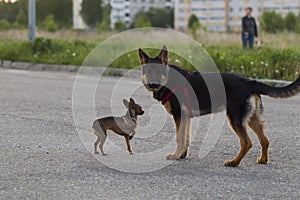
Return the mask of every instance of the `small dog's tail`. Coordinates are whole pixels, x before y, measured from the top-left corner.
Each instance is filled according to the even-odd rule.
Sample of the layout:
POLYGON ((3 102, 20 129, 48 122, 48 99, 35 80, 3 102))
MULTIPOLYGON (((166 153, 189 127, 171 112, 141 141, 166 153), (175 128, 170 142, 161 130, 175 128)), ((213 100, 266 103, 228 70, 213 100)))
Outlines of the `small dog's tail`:
POLYGON ((269 96, 275 98, 286 98, 294 96, 300 93, 300 74, 297 79, 295 81, 288 85, 284 87, 276 87, 270 86, 260 82, 254 81, 250 82, 252 83, 251 86, 253 90, 253 92, 269 96))

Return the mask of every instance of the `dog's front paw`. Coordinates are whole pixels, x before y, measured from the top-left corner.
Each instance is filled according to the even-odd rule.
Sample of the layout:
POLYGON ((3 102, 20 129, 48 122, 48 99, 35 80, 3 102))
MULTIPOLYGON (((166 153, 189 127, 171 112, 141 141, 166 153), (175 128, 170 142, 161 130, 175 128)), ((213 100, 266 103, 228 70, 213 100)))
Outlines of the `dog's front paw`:
POLYGON ((181 157, 174 154, 168 154, 164 157, 168 160, 177 160, 181 157))
POLYGON ((188 155, 188 150, 187 150, 179 157, 182 159, 186 158, 188 155))
POLYGON ((228 167, 236 167, 240 164, 238 163, 234 160, 229 160, 225 162, 224 165, 228 167))

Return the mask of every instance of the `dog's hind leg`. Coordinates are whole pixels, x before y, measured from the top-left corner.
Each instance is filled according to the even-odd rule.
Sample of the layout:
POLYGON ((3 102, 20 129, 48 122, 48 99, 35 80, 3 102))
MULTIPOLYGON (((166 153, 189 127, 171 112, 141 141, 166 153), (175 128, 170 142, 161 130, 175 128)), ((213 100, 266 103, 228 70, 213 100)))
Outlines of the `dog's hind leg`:
POLYGON ((230 118, 230 125, 238 137, 240 142, 240 149, 238 153, 234 159, 226 161, 224 164, 225 166, 236 167, 240 164, 241 161, 247 153, 251 148, 252 147, 252 143, 249 136, 248 136, 245 125, 242 122, 238 123, 233 122, 230 118))
POLYGON ((262 120, 261 119, 257 113, 255 113, 250 119, 249 123, 248 124, 249 126, 253 131, 256 135, 260 143, 261 147, 261 155, 257 160, 258 163, 261 164, 267 164, 268 160, 268 155, 269 141, 267 137, 265 136, 264 131, 264 121, 262 120))
POLYGON ((180 158, 183 154, 187 153, 186 140, 186 135, 185 137, 187 122, 188 124, 188 117, 186 116, 181 116, 183 117, 174 118, 175 123, 176 127, 176 140, 177 146, 175 152, 174 152, 171 154, 166 155, 166 159, 172 160, 176 160, 180 158))
POLYGON ((97 136, 97 139, 95 143, 94 144, 94 152, 95 154, 99 154, 98 150, 97 152, 98 144, 100 143, 101 137, 99 133, 94 130, 93 129, 93 133, 97 136))
POLYGON ((107 137, 107 134, 105 133, 104 132, 101 136, 101 141, 99 145, 100 150, 102 155, 104 156, 108 154, 104 153, 103 147, 107 137))
POLYGON ((186 150, 184 154, 182 154, 180 158, 186 158, 188 155, 188 148, 190 144, 190 124, 191 120, 188 116, 186 124, 185 137, 185 144, 186 150))

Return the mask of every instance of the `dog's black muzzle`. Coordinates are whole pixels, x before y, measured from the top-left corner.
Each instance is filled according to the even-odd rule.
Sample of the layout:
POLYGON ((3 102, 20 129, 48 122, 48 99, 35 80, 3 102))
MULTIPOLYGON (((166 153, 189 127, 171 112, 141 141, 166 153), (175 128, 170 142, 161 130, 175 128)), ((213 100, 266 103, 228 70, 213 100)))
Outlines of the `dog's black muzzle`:
POLYGON ((160 84, 154 83, 149 83, 147 84, 148 88, 155 89, 159 88, 160 86, 160 84))

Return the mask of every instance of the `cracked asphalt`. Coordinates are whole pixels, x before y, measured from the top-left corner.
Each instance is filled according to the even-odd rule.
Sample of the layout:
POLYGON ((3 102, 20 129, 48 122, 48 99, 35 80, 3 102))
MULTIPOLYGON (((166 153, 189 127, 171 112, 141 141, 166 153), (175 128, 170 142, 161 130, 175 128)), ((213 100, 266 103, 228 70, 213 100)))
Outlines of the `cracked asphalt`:
MULTIPOLYGON (((72 96, 75 73, 40 72, 0 69, 0 152, 1 156, 0 169, 0 199, 300 199, 300 96, 283 100, 263 97, 265 110, 264 114, 267 122, 266 133, 270 141, 270 161, 268 165, 260 165, 255 162, 260 152, 260 147, 254 134, 250 133, 254 146, 238 168, 223 167, 223 162, 235 156, 239 146, 238 140, 226 123, 223 128, 215 146, 205 158, 200 159, 198 153, 205 134, 208 128, 209 116, 193 119, 193 123, 199 123, 200 129, 192 129, 192 133, 195 137, 192 143, 188 159, 172 162, 163 159, 163 154, 147 159, 147 152, 152 152, 163 147, 173 139, 175 135, 172 121, 159 104, 152 99, 152 94, 147 92, 139 79, 126 77, 122 79, 121 90, 114 95, 125 98, 132 85, 136 88, 132 94, 135 100, 142 105, 146 113, 139 119, 136 137, 132 140, 133 155, 127 155, 123 138, 109 132, 110 141, 103 147, 109 156, 102 158, 99 154, 95 157, 92 153, 92 142, 95 138, 87 129, 83 130, 87 135, 87 141, 83 141, 79 136, 73 119, 72 104, 72 96), (166 165, 160 169, 142 173, 130 173, 119 170, 128 167, 137 172, 141 172, 146 168, 157 164, 166 165), (151 119, 151 113, 163 116, 165 120, 163 127, 158 120, 151 119), (116 165, 124 161, 130 161, 123 165, 119 164, 118 169, 101 162, 101 159, 116 165), (137 162, 134 158, 144 154, 145 162, 137 162), (112 149, 114 145, 118 150, 112 149)), ((95 92, 96 102, 96 116, 101 117, 114 113, 121 114, 126 112, 121 99, 114 98, 113 91, 120 77, 101 77, 98 88, 95 92), (118 105, 116 111, 112 112, 110 108, 112 99, 118 105)), ((85 84, 88 89, 91 81, 97 78, 96 73, 94 77, 85 76, 85 84)), ((86 107, 83 102, 82 109, 86 107)))

